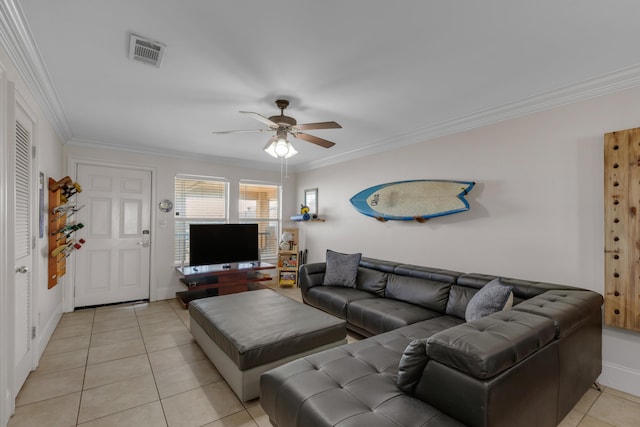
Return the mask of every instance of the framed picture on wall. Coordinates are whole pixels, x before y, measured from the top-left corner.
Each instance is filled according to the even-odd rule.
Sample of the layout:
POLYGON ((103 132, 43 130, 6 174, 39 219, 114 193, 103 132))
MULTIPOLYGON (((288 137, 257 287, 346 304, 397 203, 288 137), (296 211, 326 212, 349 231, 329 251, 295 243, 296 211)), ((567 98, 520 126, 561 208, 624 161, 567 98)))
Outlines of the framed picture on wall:
POLYGON ((318 214, 318 188, 313 188, 311 189, 304 189, 304 205, 308 207, 310 214, 318 214))

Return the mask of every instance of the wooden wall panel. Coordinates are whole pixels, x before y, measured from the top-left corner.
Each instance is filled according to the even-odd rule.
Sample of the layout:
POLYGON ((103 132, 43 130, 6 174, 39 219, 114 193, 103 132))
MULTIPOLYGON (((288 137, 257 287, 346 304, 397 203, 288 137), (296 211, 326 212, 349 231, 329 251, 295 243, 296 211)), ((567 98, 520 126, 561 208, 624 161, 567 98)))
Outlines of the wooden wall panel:
POLYGON ((640 128, 605 133, 604 156, 605 183, 604 181, 605 233, 604 253, 605 259, 605 325, 612 326, 636 331, 640 331, 640 226, 639 222, 640 200, 640 128))

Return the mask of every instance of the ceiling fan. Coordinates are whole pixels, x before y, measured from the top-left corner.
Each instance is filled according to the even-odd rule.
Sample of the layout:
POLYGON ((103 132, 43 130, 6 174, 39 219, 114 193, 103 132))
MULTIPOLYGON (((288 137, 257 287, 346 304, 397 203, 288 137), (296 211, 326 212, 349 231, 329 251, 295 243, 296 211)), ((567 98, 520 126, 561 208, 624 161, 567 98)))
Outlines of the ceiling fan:
POLYGON ((272 116, 268 118, 255 112, 239 111, 244 114, 267 125, 267 129, 240 130, 230 131, 213 132, 213 134, 228 134, 241 133, 264 132, 274 131, 275 135, 268 141, 264 149, 269 154, 275 158, 289 158, 298 153, 287 139, 287 134, 325 148, 329 148, 335 145, 335 143, 303 132, 308 130, 329 129, 342 128, 339 124, 334 121, 302 124, 297 124, 297 122, 293 117, 285 116, 283 111, 289 106, 289 101, 284 99, 279 99, 275 101, 276 105, 281 111, 280 115, 272 116))

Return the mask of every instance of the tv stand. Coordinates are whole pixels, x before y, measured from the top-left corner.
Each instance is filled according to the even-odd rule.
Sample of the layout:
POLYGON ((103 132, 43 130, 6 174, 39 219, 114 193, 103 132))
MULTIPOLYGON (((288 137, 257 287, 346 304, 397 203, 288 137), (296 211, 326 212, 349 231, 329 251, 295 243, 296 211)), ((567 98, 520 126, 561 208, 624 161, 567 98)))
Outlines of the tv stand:
POLYGON ((261 288, 260 282, 271 280, 271 276, 263 274, 261 270, 275 269, 275 265, 264 262, 255 261, 195 266, 175 267, 182 276, 179 280, 187 287, 187 291, 176 292, 176 297, 184 308, 188 307, 189 301, 200 298, 241 292, 261 288))

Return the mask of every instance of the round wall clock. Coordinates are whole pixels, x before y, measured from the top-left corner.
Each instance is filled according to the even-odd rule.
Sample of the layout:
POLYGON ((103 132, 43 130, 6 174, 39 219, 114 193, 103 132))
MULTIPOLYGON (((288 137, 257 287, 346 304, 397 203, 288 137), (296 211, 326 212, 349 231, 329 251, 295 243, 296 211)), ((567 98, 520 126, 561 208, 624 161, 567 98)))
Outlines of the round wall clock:
POLYGON ((159 207, 160 211, 165 212, 169 212, 171 211, 173 207, 173 203, 169 200, 168 199, 164 199, 159 203, 159 207))

